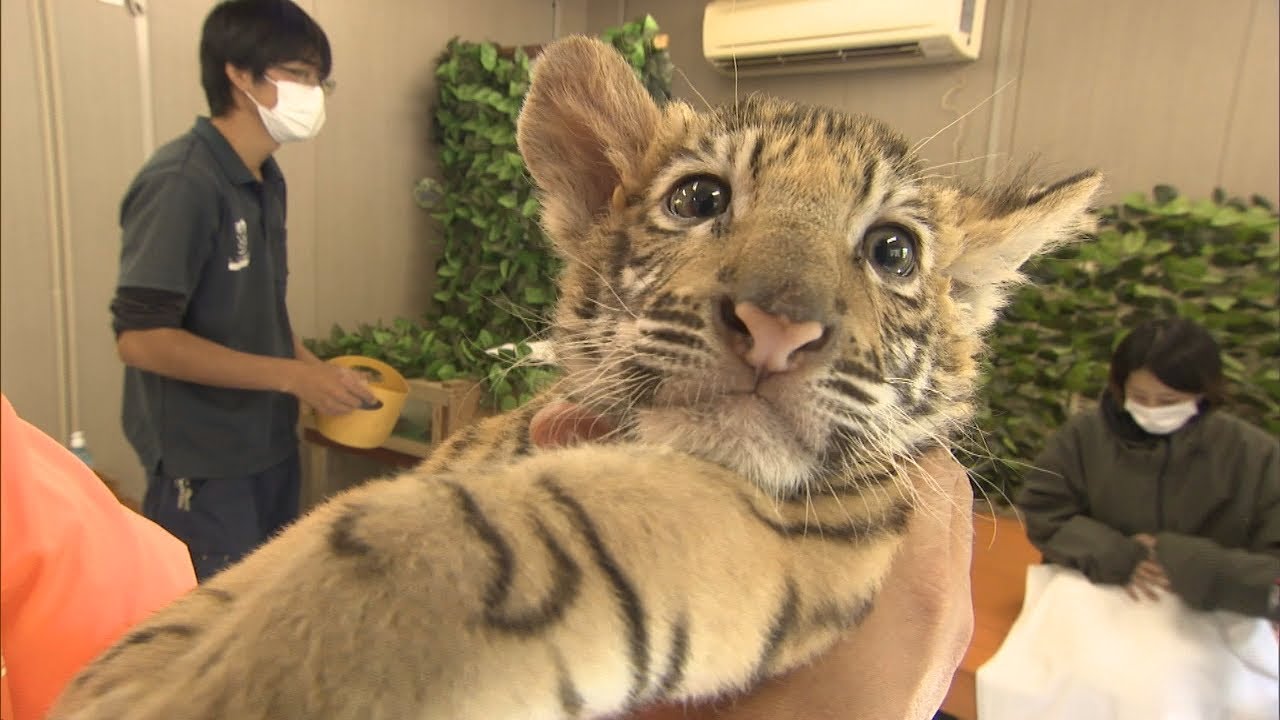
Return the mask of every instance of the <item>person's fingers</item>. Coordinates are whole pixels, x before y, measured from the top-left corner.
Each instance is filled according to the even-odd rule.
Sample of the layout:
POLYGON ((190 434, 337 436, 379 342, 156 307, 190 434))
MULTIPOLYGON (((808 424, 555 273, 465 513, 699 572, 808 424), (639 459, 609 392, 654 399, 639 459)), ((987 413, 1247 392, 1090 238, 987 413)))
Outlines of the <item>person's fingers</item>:
POLYGON ((1138 579, 1136 583, 1140 592, 1142 592, 1147 599, 1154 602, 1160 599, 1154 588, 1143 579, 1138 579))
POLYGON ((377 406, 381 404, 372 391, 364 375, 349 368, 340 368, 339 378, 343 386, 357 401, 354 407, 377 406))
POLYGON ((1143 561, 1136 569, 1137 574, 1150 586, 1168 590, 1169 586, 1169 580, 1163 568, 1157 563, 1153 561, 1143 561))
POLYGON ((588 442, 601 439, 617 428, 616 424, 608 418, 591 412, 579 405, 566 402, 552 402, 537 412, 530 424, 530 438, 535 446, 546 449, 565 446, 579 442, 588 442))
POLYGON ((1140 602, 1141 598, 1138 593, 1133 583, 1125 584, 1124 589, 1125 593, 1135 602, 1140 602))

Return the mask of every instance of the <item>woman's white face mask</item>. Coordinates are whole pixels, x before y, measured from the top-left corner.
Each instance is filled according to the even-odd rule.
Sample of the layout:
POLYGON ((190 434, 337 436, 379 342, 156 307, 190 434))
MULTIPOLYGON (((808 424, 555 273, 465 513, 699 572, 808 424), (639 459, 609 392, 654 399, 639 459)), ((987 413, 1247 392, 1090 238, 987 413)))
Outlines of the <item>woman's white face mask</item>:
POLYGON ((277 101, 274 108, 266 108, 249 94, 250 99, 254 102, 269 134, 278 144, 315 138, 325 123, 324 90, 320 87, 284 80, 275 80, 268 77, 268 81, 277 87, 277 101))
POLYGON ((1195 400, 1190 400, 1173 404, 1154 407, 1145 406, 1137 403, 1131 399, 1125 399, 1124 408, 1141 428, 1150 434, 1159 435, 1164 435, 1172 433, 1181 428, 1199 412, 1198 404, 1195 400))

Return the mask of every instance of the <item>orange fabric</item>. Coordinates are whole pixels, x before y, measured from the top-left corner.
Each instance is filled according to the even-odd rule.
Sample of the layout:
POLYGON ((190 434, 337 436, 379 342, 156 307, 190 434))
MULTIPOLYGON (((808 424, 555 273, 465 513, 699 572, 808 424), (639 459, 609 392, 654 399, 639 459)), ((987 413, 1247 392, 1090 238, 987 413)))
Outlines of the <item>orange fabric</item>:
POLYGON ((4 664, 3 686, 11 712, 6 708, 3 720, 39 720, 74 674, 145 617, 195 586, 194 573, 186 546, 158 526, 120 504, 98 477, 66 448, 17 416, 7 399, 0 394, 0 650, 4 664))

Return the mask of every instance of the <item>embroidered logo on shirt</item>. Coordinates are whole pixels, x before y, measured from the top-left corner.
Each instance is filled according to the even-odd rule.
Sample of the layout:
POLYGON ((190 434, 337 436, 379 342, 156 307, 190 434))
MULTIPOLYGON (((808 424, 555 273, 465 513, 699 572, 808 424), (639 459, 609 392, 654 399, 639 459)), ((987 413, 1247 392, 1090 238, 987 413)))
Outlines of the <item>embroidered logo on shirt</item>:
POLYGON ((247 223, 243 218, 236 221, 234 225, 236 240, 236 249, 235 254, 232 258, 228 260, 228 270, 233 271, 239 271, 249 266, 250 262, 249 244, 247 230, 247 223))
POLYGON ((184 478, 174 480, 177 491, 176 504, 179 511, 191 511, 191 501, 193 494, 193 490, 188 479, 184 478))

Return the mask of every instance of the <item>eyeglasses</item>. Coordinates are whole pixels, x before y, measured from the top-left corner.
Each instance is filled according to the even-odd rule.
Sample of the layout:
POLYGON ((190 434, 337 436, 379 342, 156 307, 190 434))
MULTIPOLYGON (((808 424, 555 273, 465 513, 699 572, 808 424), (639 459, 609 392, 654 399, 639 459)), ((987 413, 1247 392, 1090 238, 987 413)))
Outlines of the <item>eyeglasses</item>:
POLYGON ((331 78, 320 79, 316 70, 308 66, 277 65, 271 68, 286 76, 291 81, 313 87, 319 86, 326 95, 330 95, 336 90, 336 82, 331 78))

